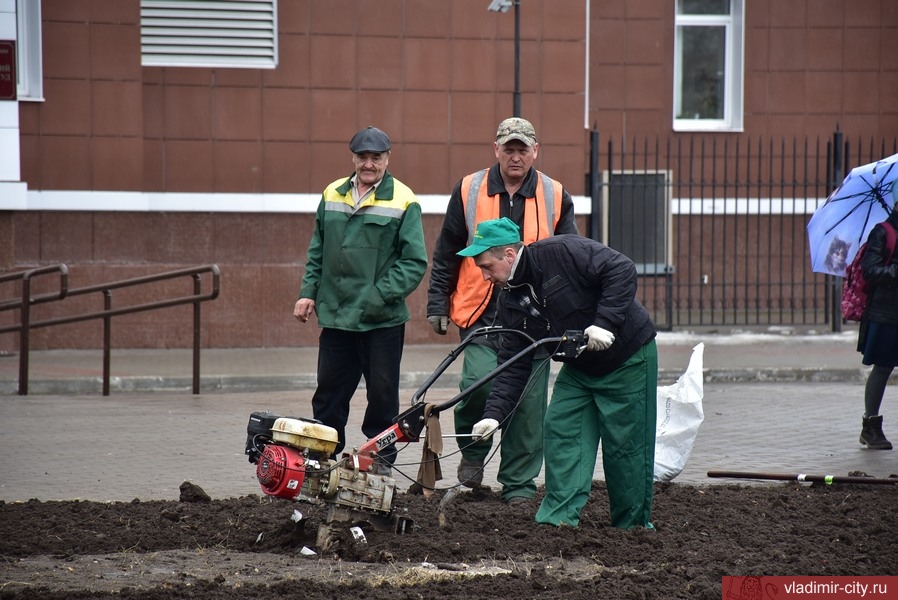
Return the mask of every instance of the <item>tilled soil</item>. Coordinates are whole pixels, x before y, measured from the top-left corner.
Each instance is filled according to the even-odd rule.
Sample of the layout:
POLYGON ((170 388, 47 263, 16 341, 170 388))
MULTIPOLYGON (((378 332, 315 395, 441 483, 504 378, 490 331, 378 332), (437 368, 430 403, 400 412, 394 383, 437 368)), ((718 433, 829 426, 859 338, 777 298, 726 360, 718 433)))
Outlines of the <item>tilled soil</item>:
POLYGON ((325 507, 257 496, 212 500, 186 481, 180 500, 103 503, 84 501, 0 503, 0 600, 40 598, 51 600, 126 598, 136 600, 189 598, 201 600, 271 598, 395 600, 426 598, 550 599, 641 598, 722 598, 722 575, 864 576, 898 574, 898 486, 863 484, 814 485, 790 483, 694 486, 671 483, 656 484, 653 520, 657 531, 615 529, 609 526, 605 485, 597 481, 578 528, 537 526, 533 519, 539 500, 509 508, 489 487, 466 491, 441 508, 439 494, 428 499, 405 491, 396 495, 396 512, 415 520, 414 531, 401 535, 363 526, 364 540, 355 540, 347 528, 336 528, 336 547, 322 554, 315 547, 318 529, 326 513, 325 507))

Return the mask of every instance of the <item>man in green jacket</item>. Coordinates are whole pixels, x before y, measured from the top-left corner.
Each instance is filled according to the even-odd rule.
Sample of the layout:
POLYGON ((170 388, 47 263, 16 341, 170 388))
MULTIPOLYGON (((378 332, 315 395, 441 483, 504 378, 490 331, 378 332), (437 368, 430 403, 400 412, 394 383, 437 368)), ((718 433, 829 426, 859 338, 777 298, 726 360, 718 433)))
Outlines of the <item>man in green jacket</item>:
MULTIPOLYGON (((387 170, 391 146, 390 138, 380 129, 370 126, 356 133, 350 142, 355 172, 328 185, 319 204, 298 300, 293 315, 301 322, 306 323, 314 310, 320 327, 317 387, 312 399, 313 417, 338 431, 339 440, 335 456, 343 449, 351 399, 362 377, 366 383, 368 404, 362 424, 362 432, 368 439, 390 427, 399 410, 399 379, 405 324, 411 317, 405 300, 423 279, 428 262, 424 239, 420 205, 411 189, 393 177, 387 170)), ((396 448, 392 445, 381 450, 382 461, 374 465, 377 472, 388 474, 395 459, 396 448)))

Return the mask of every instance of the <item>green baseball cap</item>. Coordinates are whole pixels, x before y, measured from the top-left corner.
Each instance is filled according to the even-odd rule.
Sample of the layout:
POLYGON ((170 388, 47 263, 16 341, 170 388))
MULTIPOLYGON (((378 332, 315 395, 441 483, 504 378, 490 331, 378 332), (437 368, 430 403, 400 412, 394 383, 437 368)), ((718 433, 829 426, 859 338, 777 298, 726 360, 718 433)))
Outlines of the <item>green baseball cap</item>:
POLYGON ((493 247, 511 245, 521 242, 520 228, 510 219, 506 217, 482 222, 476 226, 473 243, 456 253, 460 256, 471 257, 476 256, 493 247))

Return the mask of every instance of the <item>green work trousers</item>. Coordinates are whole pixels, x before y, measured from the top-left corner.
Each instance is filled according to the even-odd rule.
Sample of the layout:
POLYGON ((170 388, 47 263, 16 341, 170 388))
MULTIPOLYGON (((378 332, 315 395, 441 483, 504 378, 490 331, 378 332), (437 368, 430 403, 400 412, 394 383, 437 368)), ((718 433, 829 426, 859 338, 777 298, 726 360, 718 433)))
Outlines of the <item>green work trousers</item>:
POLYGON ((612 526, 620 528, 653 527, 650 521, 652 500, 656 422, 658 362, 656 342, 652 340, 635 353, 627 362, 610 374, 598 377, 589 376, 568 365, 562 366, 554 384, 552 400, 548 407, 544 430, 546 463, 545 478, 546 494, 536 514, 537 523, 577 526, 591 490, 599 442, 602 446, 603 465, 609 500, 612 526))
MULTIPOLYGON (((515 412, 501 425, 500 460, 497 479, 502 486, 502 499, 507 500, 513 497, 534 497, 536 490, 535 478, 540 474, 543 458, 543 426, 546 410, 550 369, 547 358, 533 362, 533 371, 525 392, 515 412)), ((497 368, 497 352, 488 346, 470 343, 465 349, 460 390, 462 391, 497 368)), ((492 386, 490 382, 466 397, 454 407, 455 433, 460 434, 469 434, 476 423, 483 418, 484 409, 492 386)), ((457 438, 463 457, 471 461, 482 462, 492 450, 492 439, 472 443, 469 437, 457 438)))

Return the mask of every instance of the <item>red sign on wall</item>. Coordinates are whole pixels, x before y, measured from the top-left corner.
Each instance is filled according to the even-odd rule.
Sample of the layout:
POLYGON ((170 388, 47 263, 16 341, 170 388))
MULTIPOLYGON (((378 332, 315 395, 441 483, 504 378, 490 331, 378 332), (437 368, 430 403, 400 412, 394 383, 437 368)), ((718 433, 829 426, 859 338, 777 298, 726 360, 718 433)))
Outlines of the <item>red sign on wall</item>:
POLYGON ((4 40, 0 40, 0 100, 17 100, 17 94, 16 60, 15 51, 15 41, 4 40))

